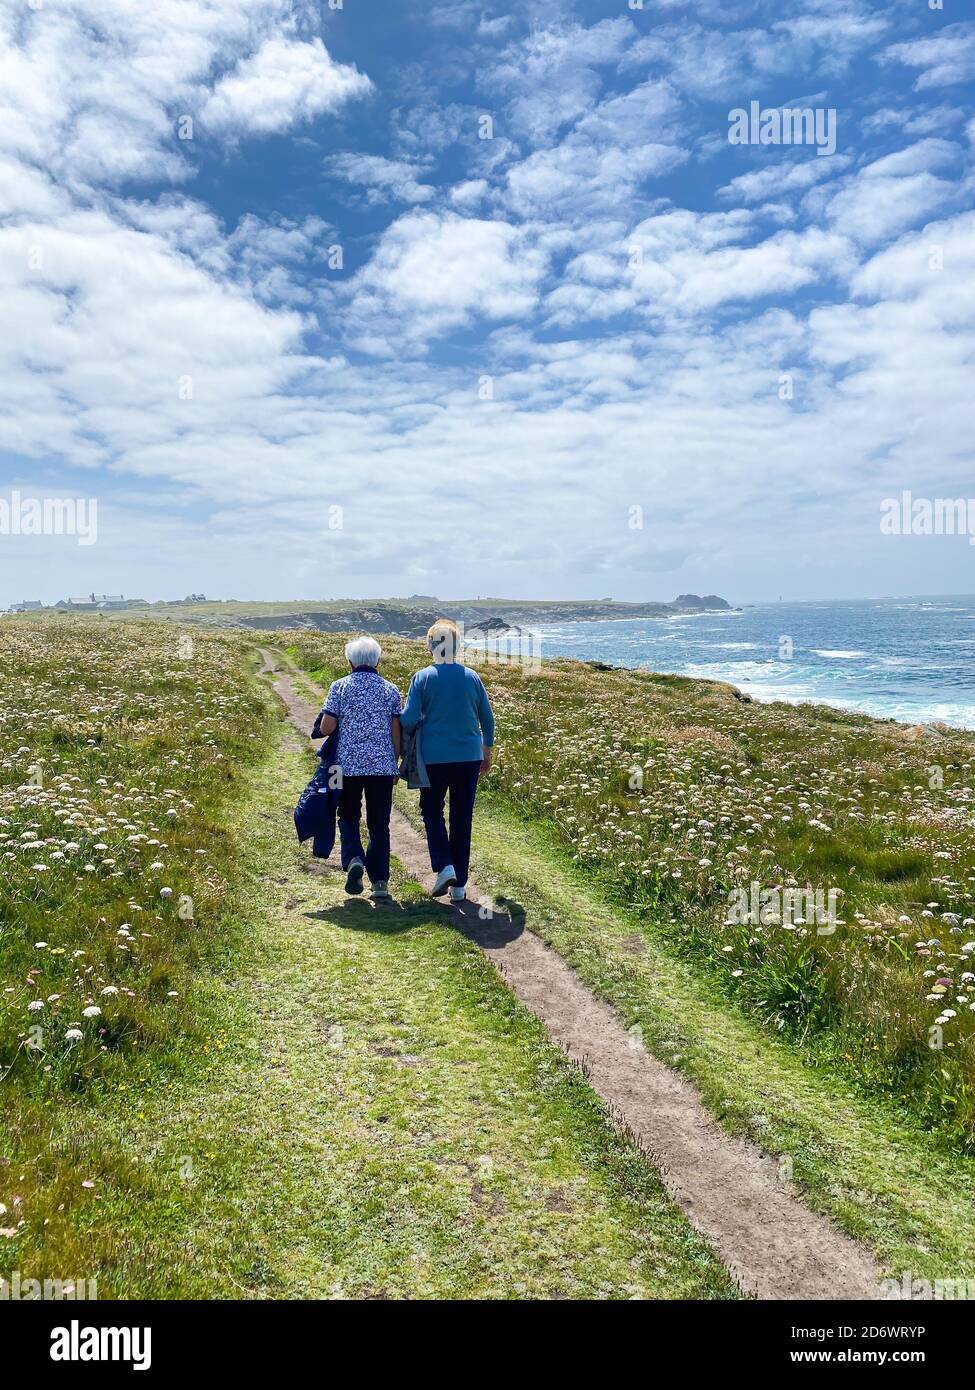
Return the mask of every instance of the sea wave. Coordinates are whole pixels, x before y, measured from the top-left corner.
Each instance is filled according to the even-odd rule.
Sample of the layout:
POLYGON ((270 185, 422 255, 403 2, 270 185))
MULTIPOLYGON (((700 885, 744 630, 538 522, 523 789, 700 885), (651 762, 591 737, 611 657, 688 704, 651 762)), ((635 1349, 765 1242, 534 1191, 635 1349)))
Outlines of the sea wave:
POLYGON ((614 621, 574 625, 571 632, 553 627, 542 631, 545 656, 572 656, 734 684, 761 701, 772 700, 797 704, 820 703, 879 718, 975 728, 975 673, 971 657, 972 639, 958 637, 960 622, 975 621, 975 602, 966 597, 946 596, 924 602, 911 600, 754 604, 735 614, 687 614, 676 618, 614 621), (779 656, 782 633, 791 634, 795 656, 787 660, 779 656), (740 621, 733 635, 722 619, 732 615, 740 621), (696 619, 690 627, 683 618, 696 619))

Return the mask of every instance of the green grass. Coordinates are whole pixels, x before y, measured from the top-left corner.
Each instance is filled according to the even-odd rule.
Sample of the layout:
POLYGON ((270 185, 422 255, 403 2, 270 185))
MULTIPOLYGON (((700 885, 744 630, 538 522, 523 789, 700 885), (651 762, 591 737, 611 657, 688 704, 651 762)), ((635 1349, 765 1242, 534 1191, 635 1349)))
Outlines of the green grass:
MULTIPOLYGON (((260 754, 234 770, 233 795, 214 806, 200 833, 217 837, 226 890, 193 954, 181 955, 178 938, 169 942, 180 977, 180 1026, 138 1036, 76 1084, 52 1085, 38 1069, 9 1076, 0 1131, 0 1196, 14 1235, 0 1239, 0 1277, 96 1278, 101 1298, 237 1298, 734 1298, 736 1293, 724 1268, 669 1199, 654 1171, 618 1131, 587 1084, 507 990, 484 957, 395 865, 391 906, 345 899, 339 874, 317 864, 295 843, 290 808, 311 767, 308 753, 287 729, 269 745, 266 726, 260 754)), ((247 647, 236 647, 239 688, 251 692, 247 647)))
MULTIPOLYGON (((113 954, 118 916, 153 877, 134 859, 93 877, 65 871, 41 885, 8 868, 0 965, 19 992, 8 1009, 8 1066, 0 1131, 0 1223, 0 1276, 97 1278, 102 1297, 733 1298, 727 1273, 669 1200, 651 1167, 616 1130, 599 1101, 476 949, 394 864, 392 907, 345 900, 338 874, 315 864, 295 845, 289 810, 310 767, 306 750, 267 716, 267 699, 253 684, 251 647, 240 637, 207 638, 196 678, 141 657, 149 635, 101 637, 91 621, 86 651, 17 653, 18 686, 0 729, 9 795, 24 823, 110 846, 99 855, 121 857, 127 836, 98 840, 135 780, 155 784, 145 808, 124 807, 154 827, 174 786, 196 807, 166 843, 206 909, 192 934, 163 911, 132 961, 113 954), (88 950, 97 972, 124 971, 136 995, 105 1053, 92 1033, 84 1053, 55 1051, 48 1074, 17 1045, 36 930, 47 920, 46 938, 65 947, 43 967, 85 992, 67 948, 88 950), (63 831, 57 798, 34 805, 23 774, 38 747, 83 781, 83 826, 63 831), (206 707, 185 737, 178 724, 199 697, 206 707)), ((637 886, 628 858, 617 875, 578 857, 555 798, 513 786, 526 775, 518 740, 510 761, 486 787, 477 811, 474 870, 481 884, 525 907, 527 923, 642 1035, 650 1051, 691 1078, 719 1123, 782 1156, 806 1201, 871 1246, 888 1269, 927 1278, 975 1276, 975 1161, 952 1147, 950 1127, 932 1128, 909 1094, 910 1057, 898 1086, 889 1082, 898 1042, 875 1012, 877 1066, 864 1065, 863 1040, 843 1057, 844 1019, 828 1019, 829 991, 867 987, 824 977, 824 960, 809 947, 762 962, 764 1004, 715 966, 691 896, 637 886)), ((930 853, 894 818, 878 818, 823 841, 805 827, 778 827, 776 853, 790 841, 878 891, 931 874, 930 853)), ((609 678, 621 699, 635 699, 625 673, 579 673, 559 668, 523 694, 505 675, 494 694, 512 722, 528 728, 517 701, 529 698, 561 759, 559 700, 577 679, 609 678)), ((749 766, 771 758, 783 725, 751 724, 749 766)), ((884 731, 834 720, 864 760, 884 731)), ((46 619, 44 641, 82 642, 83 620, 71 619, 72 633, 46 619)), ((689 771, 705 779, 710 762, 696 739, 689 771)), ((337 670, 315 640, 316 671, 326 681, 337 670)), ((664 699, 688 699, 685 690, 663 683, 664 699)), ((661 683, 633 677, 643 694, 661 683)))
MULTIPOLYGON (((786 1030, 773 1026, 792 1005, 807 1020, 825 989, 821 962, 797 950, 777 976, 770 962, 764 976, 765 1014, 731 987, 726 971, 713 971, 707 951, 688 949, 688 937, 674 929, 673 904, 648 905, 643 896, 631 893, 627 873, 617 882, 576 856, 553 815, 539 815, 531 802, 511 795, 509 775, 483 785, 476 816, 472 870, 481 885, 525 908, 528 927, 559 952, 596 993, 611 1002, 654 1054, 692 1079, 713 1115, 731 1132, 748 1136, 781 1159, 808 1203, 872 1247, 887 1268, 933 1278, 975 1274, 975 1158, 952 1145, 950 1130, 928 1128, 909 1097, 887 1084, 886 1071, 862 1066, 862 1053, 843 1053, 840 1032, 786 1030)), ((868 850, 849 833, 845 843, 861 869, 898 878, 915 868, 914 854, 868 850)), ((419 826, 417 798, 399 789, 399 807, 419 826)), ((296 644, 292 651, 300 659, 321 651, 319 644, 296 644)), ((312 672, 326 682, 339 668, 327 666, 312 672)), ((825 858, 842 851, 832 844, 821 848, 825 858)))
POLYGON ((185 1007, 186 985, 216 942, 215 927, 227 878, 226 808, 242 770, 262 754, 270 725, 271 699, 242 669, 239 640, 200 634, 183 653, 176 635, 150 623, 116 630, 89 620, 51 620, 0 631, 0 659, 4 668, 4 700, 0 716, 0 1072, 13 1092, 38 1099, 86 1089, 100 1079, 123 1076, 130 1056, 166 1044, 193 1026, 185 1007))
MULTIPOLYGON (((719 977, 724 994, 778 1035, 836 1062, 850 1061, 879 1095, 898 1099, 959 1149, 975 1150, 975 735, 943 728, 920 730, 823 707, 748 703, 726 685, 558 659, 533 670, 507 665, 480 665, 497 717, 499 746, 489 783, 516 811, 540 825, 586 870, 588 883, 662 928, 671 944, 701 971, 719 977), (741 920, 731 895, 754 885, 762 892, 792 889, 839 904, 838 921, 807 921, 804 909, 778 920, 741 920)), ((342 634, 282 635, 299 665, 328 679, 342 670, 342 634)), ((419 643, 384 637, 383 672, 402 688, 427 656, 419 643)))
MULTIPOLYGON (((719 979, 703 974, 679 954, 664 927, 605 898, 546 828, 526 821, 496 796, 479 800, 472 869, 481 885, 518 901, 526 910, 528 927, 560 953, 596 993, 612 1002, 631 1026, 638 1025, 648 1049, 695 1082, 711 1112, 729 1131, 750 1137, 788 1164, 807 1203, 829 1214, 845 1231, 869 1244, 892 1271, 913 1270, 922 1278, 975 1274, 975 1162, 922 1128, 908 1108, 871 1092, 852 1066, 843 1071, 769 1033, 729 1002, 719 979)), ((402 797, 402 807, 416 820, 415 798, 402 797)))

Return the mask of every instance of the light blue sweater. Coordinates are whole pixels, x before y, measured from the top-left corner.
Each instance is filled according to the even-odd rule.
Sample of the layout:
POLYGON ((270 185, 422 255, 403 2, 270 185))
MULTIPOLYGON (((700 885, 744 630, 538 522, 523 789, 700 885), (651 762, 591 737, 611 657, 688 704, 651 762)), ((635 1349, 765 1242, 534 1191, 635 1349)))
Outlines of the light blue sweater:
POLYGON ((479 676, 461 663, 455 661, 434 664, 422 669, 413 677, 401 717, 401 725, 408 731, 420 726, 420 751, 425 764, 482 760, 482 745, 494 746, 494 718, 486 691, 479 676))

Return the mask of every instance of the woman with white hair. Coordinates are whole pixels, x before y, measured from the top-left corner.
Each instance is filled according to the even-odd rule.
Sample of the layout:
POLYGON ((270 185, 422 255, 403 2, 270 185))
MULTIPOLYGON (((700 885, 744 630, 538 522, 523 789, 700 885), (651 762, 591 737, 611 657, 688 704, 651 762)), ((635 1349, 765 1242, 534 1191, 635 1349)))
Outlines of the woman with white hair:
POLYGON ((347 875, 345 889, 352 894, 362 893, 364 873, 369 875, 374 898, 388 899, 390 851, 389 827, 393 790, 399 772, 401 699, 397 688, 377 673, 382 651, 379 643, 369 636, 358 636, 344 647, 351 673, 331 685, 318 725, 325 737, 338 728, 337 762, 341 775, 341 796, 338 815, 342 866, 347 875), (362 846, 360 820, 364 796, 369 842, 365 851, 362 846))
POLYGON ((471 842, 472 820, 479 776, 491 770, 495 725, 489 699, 478 674, 465 666, 460 658, 460 634, 454 622, 440 618, 429 629, 426 640, 434 662, 414 675, 402 714, 402 729, 419 731, 420 751, 430 785, 420 791, 420 807, 426 830, 431 866, 436 876, 432 889, 434 897, 449 893, 452 902, 465 900, 471 842), (449 795, 449 828, 444 819, 444 806, 449 795))

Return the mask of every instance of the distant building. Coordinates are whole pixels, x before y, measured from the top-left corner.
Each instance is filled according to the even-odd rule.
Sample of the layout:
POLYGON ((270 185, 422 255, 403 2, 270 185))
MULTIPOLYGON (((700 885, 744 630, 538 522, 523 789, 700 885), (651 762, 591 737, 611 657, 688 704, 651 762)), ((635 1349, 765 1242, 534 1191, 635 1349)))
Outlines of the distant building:
POLYGON ((11 605, 10 611, 15 613, 20 612, 30 612, 43 610, 44 604, 39 600, 35 601, 25 600, 20 603, 11 605))
POLYGON ((94 593, 88 596, 78 597, 70 597, 66 599, 59 600, 55 607, 65 611, 94 611, 96 607, 96 597, 94 593))
POLYGON ((145 599, 127 599, 122 595, 97 595, 93 592, 87 596, 66 598, 58 601, 55 607, 61 611, 82 612, 113 610, 123 610, 133 607, 148 606, 145 599))

